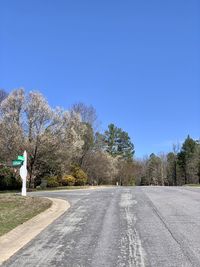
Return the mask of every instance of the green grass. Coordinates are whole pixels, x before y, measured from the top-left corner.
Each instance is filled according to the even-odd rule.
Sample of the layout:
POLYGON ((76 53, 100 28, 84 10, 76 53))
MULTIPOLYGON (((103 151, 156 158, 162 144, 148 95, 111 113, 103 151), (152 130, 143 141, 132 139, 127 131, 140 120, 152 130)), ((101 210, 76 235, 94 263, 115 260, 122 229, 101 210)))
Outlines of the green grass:
POLYGON ((13 194, 0 194, 0 236, 6 233, 14 228, 19 225, 30 219, 48 208, 51 206, 51 201, 47 199, 36 197, 23 197, 19 195, 13 194))

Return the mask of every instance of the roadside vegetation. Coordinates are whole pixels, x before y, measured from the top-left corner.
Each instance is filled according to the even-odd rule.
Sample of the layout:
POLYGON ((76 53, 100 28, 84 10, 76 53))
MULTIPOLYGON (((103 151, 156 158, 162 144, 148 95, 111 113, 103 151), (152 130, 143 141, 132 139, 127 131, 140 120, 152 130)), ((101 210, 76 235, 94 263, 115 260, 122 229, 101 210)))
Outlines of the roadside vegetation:
POLYGON ((134 152, 134 146, 130 139, 128 133, 111 123, 104 132, 100 132, 96 112, 94 107, 79 103, 72 105, 68 111, 58 107, 54 108, 50 107, 48 103, 42 94, 38 92, 29 92, 27 95, 23 89, 17 89, 8 94, 1 89, 0 110, 0 190, 14 189, 21 187, 18 169, 13 169, 11 165, 12 160, 18 155, 21 155, 25 149, 28 154, 28 180, 27 187, 32 188, 43 189, 64 186, 80 186, 91 185, 114 184, 133 185, 135 180, 135 175, 134 171, 136 163, 133 158, 134 152))
POLYGON ((22 155, 25 149, 28 154, 28 181, 27 186, 32 189, 41 189, 63 187, 94 185, 114 185, 118 183, 120 185, 173 185, 196 184, 200 184, 200 144, 199 140, 193 140, 189 135, 182 145, 173 145, 173 151, 167 154, 161 153, 158 155, 153 154, 141 160, 134 158, 135 150, 134 146, 127 132, 112 123, 110 123, 105 131, 99 131, 99 124, 95 108, 81 103, 77 103, 73 105, 67 111, 59 107, 55 108, 51 107, 43 95, 38 92, 30 92, 26 93, 23 89, 16 89, 9 94, 0 89, 0 190, 17 190, 21 188, 21 181, 19 177, 19 170, 12 168, 12 161, 18 155, 22 155))
POLYGON ((200 144, 199 140, 193 140, 189 135, 183 143, 181 147, 178 145, 174 145, 173 151, 167 154, 162 154, 158 156, 154 154, 152 154, 147 158, 141 161, 142 171, 140 175, 138 183, 142 185, 167 185, 171 186, 192 185, 200 186, 200 144))
POLYGON ((35 216, 45 210, 51 206, 51 201, 47 199, 35 197, 23 197, 18 195, 10 194, 0 194, 0 236, 15 228, 17 226, 21 224, 35 216))

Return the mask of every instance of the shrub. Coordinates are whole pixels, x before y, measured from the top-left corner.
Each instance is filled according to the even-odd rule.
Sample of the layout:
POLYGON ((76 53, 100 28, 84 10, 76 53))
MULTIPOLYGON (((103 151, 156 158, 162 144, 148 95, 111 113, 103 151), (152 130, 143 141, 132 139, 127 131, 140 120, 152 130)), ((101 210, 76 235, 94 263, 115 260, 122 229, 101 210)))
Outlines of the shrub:
POLYGON ((7 167, 4 167, 0 168, 0 188, 1 190, 20 189, 22 185, 22 183, 21 179, 18 175, 16 176, 13 170, 7 167))
POLYGON ((84 185, 86 184, 88 179, 87 175, 81 168, 77 168, 77 169, 74 174, 75 180, 75 185, 80 185, 78 186, 84 185))
POLYGON ((38 190, 41 190, 42 189, 41 186, 36 186, 37 191, 38 190))
POLYGON ((55 187, 59 186, 59 184, 57 176, 50 176, 52 177, 48 177, 47 180, 47 187, 55 187))
POLYGON ((88 179, 87 175, 80 167, 76 165, 72 165, 71 168, 71 172, 72 174, 75 178, 75 185, 80 185, 78 186, 84 185, 86 184, 88 179))
POLYGON ((73 186, 75 183, 75 177, 71 175, 65 175, 62 177, 62 181, 61 181, 63 186, 73 186))

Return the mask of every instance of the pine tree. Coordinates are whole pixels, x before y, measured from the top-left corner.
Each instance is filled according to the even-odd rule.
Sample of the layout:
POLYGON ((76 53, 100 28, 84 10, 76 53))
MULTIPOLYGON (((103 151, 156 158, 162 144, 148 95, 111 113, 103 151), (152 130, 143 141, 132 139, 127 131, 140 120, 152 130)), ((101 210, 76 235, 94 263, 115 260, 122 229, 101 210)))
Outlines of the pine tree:
POLYGON ((198 183, 198 145, 196 141, 194 140, 188 135, 182 146, 180 153, 178 153, 178 163, 180 171, 180 175, 182 175, 184 179, 184 182, 185 184, 190 183, 198 183))
POLYGON ((104 141, 106 145, 105 150, 114 157, 116 156, 120 156, 124 159, 129 160, 127 159, 132 159, 135 151, 134 150, 134 146, 127 132, 123 131, 122 129, 117 127, 113 124, 109 124, 107 132, 106 130, 104 136, 104 141))

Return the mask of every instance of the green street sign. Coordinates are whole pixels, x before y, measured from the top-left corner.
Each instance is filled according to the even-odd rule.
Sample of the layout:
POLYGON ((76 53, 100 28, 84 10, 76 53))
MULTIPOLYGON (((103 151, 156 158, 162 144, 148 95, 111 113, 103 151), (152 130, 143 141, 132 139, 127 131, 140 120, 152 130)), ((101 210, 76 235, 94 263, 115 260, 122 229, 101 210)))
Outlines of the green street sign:
POLYGON ((20 166, 24 163, 23 162, 22 160, 13 160, 12 163, 13 168, 14 167, 20 166))
POLYGON ((24 161, 24 156, 18 156, 17 160, 24 161))

